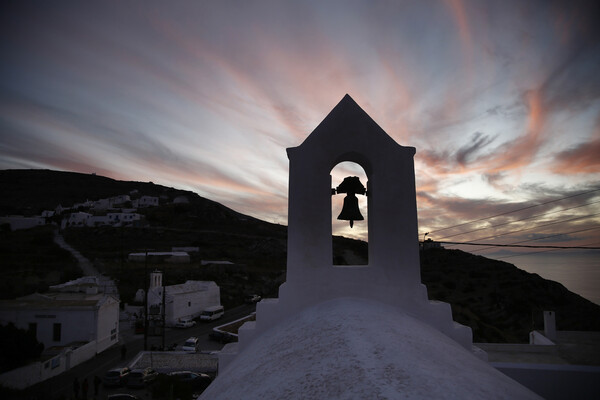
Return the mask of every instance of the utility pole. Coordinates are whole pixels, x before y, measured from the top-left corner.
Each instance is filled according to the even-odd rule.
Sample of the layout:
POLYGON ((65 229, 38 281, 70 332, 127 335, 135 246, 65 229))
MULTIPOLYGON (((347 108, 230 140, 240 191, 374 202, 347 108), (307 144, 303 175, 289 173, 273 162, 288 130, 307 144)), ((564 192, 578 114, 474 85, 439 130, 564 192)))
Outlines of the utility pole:
POLYGON ((145 277, 145 290, 144 313, 144 351, 148 350, 147 349, 148 333, 148 288, 149 290, 148 277, 147 267, 148 259, 148 248, 145 251, 144 271, 145 277))
POLYGON ((121 238, 120 243, 120 273, 121 277, 123 276, 124 262, 124 243, 123 245, 124 238, 124 234, 123 225, 121 225, 120 230, 120 234, 121 238))
POLYGON ((423 236, 422 249, 425 250, 425 240, 427 239, 425 239, 427 235, 429 235, 430 232, 426 232, 423 236))
POLYGON ((165 337, 166 331, 165 333, 166 323, 165 325, 166 319, 166 285, 165 281, 166 275, 165 277, 166 268, 163 268, 162 277, 162 348, 164 352, 166 350, 165 345, 165 337))

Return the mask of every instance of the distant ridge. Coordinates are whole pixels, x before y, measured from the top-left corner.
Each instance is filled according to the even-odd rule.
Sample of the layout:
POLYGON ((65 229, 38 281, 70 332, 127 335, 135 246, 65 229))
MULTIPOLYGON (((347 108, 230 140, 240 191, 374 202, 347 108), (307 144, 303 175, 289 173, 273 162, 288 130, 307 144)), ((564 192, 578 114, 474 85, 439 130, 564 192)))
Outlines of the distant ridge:
POLYGON ((210 200, 201 197, 196 193, 155 184, 151 182, 122 181, 93 174, 89 174, 41 169, 10 170, 0 170, 0 186, 3 192, 0 198, 0 216, 13 214, 29 216, 38 215, 44 210, 53 210, 59 205, 67 207, 90 200, 96 200, 129 193, 136 190, 142 195, 175 197, 181 195, 185 195, 221 206, 226 207, 210 200))

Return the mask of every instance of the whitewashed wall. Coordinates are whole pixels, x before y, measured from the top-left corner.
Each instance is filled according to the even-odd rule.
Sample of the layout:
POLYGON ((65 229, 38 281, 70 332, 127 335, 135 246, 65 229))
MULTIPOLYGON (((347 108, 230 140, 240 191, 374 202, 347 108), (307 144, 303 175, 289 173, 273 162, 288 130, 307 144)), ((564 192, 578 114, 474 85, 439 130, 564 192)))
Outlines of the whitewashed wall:
POLYGON ((175 295, 172 297, 173 301, 167 304, 166 311, 167 309, 167 324, 174 324, 178 319, 187 317, 194 318, 198 316, 207 308, 213 306, 220 305, 220 289, 216 284, 210 286, 208 290, 175 295))
POLYGON ((18 389, 22 389, 56 376, 92 358, 96 353, 96 342, 93 341, 73 350, 69 349, 54 357, 43 362, 37 362, 0 374, 0 385, 11 388, 18 389))
POLYGON ((110 347, 118 342, 119 330, 119 302, 113 299, 109 299, 98 309, 98 316, 96 336, 97 346, 97 353, 101 352, 110 347))

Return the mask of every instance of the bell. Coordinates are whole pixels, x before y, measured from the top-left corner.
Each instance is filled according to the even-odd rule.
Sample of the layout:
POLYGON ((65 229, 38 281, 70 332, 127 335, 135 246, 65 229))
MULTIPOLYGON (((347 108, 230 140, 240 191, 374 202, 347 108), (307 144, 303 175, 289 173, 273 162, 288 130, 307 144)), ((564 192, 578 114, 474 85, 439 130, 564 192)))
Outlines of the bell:
POLYGON ((350 222, 350 226, 352 229, 354 221, 360 220, 364 220, 364 218, 360 212, 358 205, 358 200, 355 195, 356 193, 364 195, 366 194, 366 190, 357 176, 343 178, 343 182, 334 190, 331 192, 342 193, 346 193, 347 195, 344 199, 344 204, 342 210, 337 219, 342 220, 347 220, 350 222))
POLYGON ((358 205, 358 200, 354 193, 350 191, 344 199, 343 207, 341 212, 336 219, 341 220, 348 220, 352 229, 354 221, 363 220, 365 219, 360 212, 358 205))

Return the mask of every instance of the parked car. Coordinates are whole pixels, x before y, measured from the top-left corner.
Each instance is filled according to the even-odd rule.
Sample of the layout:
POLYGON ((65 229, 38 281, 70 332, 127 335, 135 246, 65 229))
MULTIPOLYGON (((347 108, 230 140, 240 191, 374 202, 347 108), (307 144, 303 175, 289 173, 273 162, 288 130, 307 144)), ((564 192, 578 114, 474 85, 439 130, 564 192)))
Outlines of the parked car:
POLYGON ((201 373, 197 373, 189 371, 176 371, 168 374, 171 377, 179 381, 190 385, 194 389, 199 389, 203 390, 213 381, 209 375, 201 373))
POLYGON ((103 384, 105 387, 116 386, 121 386, 126 385, 129 374, 132 371, 127 367, 123 367, 119 368, 114 368, 107 371, 103 378, 103 384))
POLYGON ((256 294, 254 294, 246 296, 245 301, 245 302, 250 304, 259 302, 262 299, 261 296, 260 296, 256 294))
POLYGON ((196 325, 196 321, 195 321, 191 319, 181 319, 176 322, 174 326, 176 328, 188 328, 192 327, 196 325))
POLYGON ((237 341, 237 337, 236 337, 225 332, 212 330, 214 331, 209 333, 209 339, 217 341, 221 343, 228 343, 232 342, 237 341))
POLYGON ((144 387, 150 384, 156 380, 159 374, 152 368, 149 367, 144 369, 135 369, 130 372, 128 376, 127 383, 127 387, 131 387, 135 388, 144 387))
POLYGON ((182 350, 188 352, 197 352, 199 349, 199 341, 197 337, 191 337, 187 339, 182 347, 182 350))

